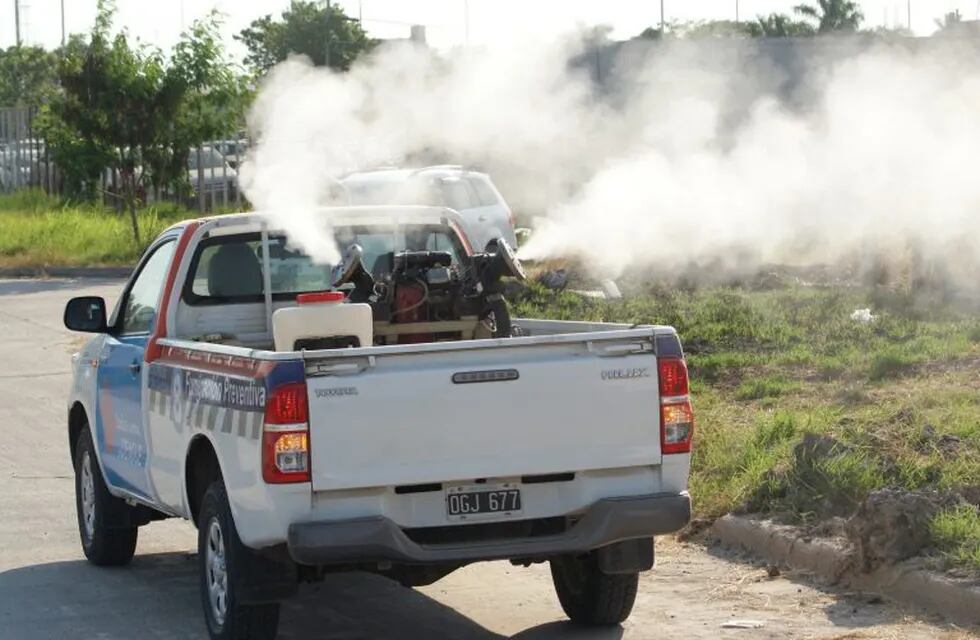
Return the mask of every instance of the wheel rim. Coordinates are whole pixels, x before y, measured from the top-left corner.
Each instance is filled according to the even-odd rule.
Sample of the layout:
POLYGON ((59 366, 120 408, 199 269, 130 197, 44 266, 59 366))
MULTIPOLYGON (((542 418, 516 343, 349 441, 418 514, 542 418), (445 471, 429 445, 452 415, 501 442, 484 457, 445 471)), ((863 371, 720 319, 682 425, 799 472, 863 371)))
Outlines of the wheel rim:
POLYGON ((94 536, 95 528, 95 516, 96 512, 94 478, 90 453, 86 451, 83 455, 81 470, 81 496, 82 518, 84 531, 87 540, 91 540, 94 536))
POLYGON ((225 545, 221 528, 217 518, 212 518, 209 523, 205 555, 206 578, 210 605, 213 618, 218 625, 223 625, 227 611, 228 587, 227 569, 225 558, 225 545))

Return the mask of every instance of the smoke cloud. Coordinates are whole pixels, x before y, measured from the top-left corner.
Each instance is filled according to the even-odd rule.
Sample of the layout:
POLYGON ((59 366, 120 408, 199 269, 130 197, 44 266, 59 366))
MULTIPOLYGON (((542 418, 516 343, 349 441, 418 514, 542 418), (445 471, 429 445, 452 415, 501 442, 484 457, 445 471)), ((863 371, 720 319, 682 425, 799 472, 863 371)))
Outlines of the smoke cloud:
POLYGON ((338 254, 325 220, 315 209, 337 196, 336 177, 353 170, 389 163, 417 165, 431 158, 486 168, 517 213, 534 215, 534 232, 520 253, 525 258, 575 257, 607 276, 637 267, 667 272, 683 264, 733 265, 744 260, 798 264, 833 261, 856 249, 884 251, 913 246, 955 278, 974 278, 980 239, 980 117, 980 72, 975 50, 956 43, 862 45, 844 55, 825 55, 845 45, 813 42, 814 54, 791 70, 773 65, 748 44, 710 42, 663 45, 643 54, 625 50, 599 86, 581 36, 550 43, 523 41, 440 57, 412 47, 385 47, 344 75, 311 68, 304 60, 292 59, 279 66, 264 80, 249 123, 258 142, 241 172, 244 190, 255 206, 317 260, 334 263, 338 254))

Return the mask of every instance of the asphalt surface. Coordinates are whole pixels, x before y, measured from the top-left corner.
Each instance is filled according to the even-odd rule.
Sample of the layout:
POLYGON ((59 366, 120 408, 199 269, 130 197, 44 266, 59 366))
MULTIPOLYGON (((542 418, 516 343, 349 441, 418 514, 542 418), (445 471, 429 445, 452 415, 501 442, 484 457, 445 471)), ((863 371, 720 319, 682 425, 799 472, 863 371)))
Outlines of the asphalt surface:
MULTIPOLYGON (((128 568, 102 569, 86 564, 78 539, 66 429, 66 393, 70 383, 69 358, 85 338, 64 330, 61 320, 64 301, 76 294, 104 295, 112 303, 120 288, 120 280, 0 280, 0 461, 0 639, 54 639, 205 638, 196 574, 195 530, 189 523, 173 520, 154 523, 141 529, 136 558, 128 568)), ((656 570, 643 576, 634 614, 624 626, 601 631, 580 630, 565 622, 544 565, 522 570, 505 563, 474 564, 431 586, 412 590, 366 574, 335 575, 322 584, 306 587, 282 609, 280 639, 442 638, 539 640, 553 638, 962 638, 975 636, 924 620, 867 595, 830 592, 815 588, 804 576, 786 574, 773 578, 762 568, 717 550, 665 540, 658 541, 656 570), (723 628, 734 621, 754 628, 723 628)))

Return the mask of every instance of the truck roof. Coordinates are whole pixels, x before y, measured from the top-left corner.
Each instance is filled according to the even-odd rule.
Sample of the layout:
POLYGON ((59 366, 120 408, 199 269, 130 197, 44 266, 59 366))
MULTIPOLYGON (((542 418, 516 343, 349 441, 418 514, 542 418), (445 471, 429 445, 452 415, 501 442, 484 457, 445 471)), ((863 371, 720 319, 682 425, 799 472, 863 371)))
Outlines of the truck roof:
MULTIPOLYGON (((455 223, 461 227, 464 223, 461 215, 451 208, 438 206, 406 205, 368 205, 366 206, 351 206, 319 207, 318 212, 329 218, 332 223, 353 224, 369 218, 382 219, 392 219, 399 222, 427 222, 439 219, 446 219, 455 223)), ((221 226, 256 225, 257 230, 266 218, 261 211, 252 211, 206 216, 186 219, 174 224, 170 228, 180 228, 192 222, 206 223, 219 221, 221 226)))
MULTIPOLYGON (((334 226, 343 226, 357 224, 384 224, 388 223, 403 224, 439 224, 445 221, 459 235, 467 249, 471 250, 470 242, 464 230, 465 226, 464 220, 458 212, 448 207, 412 205, 371 205, 367 206, 351 206, 319 207, 318 211, 334 226)), ((244 233, 261 231, 263 225, 269 218, 263 215, 261 211, 253 211, 200 217, 184 220, 173 225, 169 229, 179 229, 192 222, 196 222, 231 233, 244 233)), ((271 230, 278 231, 278 225, 268 224, 271 230)))

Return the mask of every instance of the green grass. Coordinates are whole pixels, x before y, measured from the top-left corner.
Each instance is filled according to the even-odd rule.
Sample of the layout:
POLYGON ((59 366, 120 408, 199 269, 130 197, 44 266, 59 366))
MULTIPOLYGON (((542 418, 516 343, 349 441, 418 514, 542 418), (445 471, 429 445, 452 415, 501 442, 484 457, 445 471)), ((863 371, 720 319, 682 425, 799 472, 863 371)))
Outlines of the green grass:
POLYGON ((753 400, 779 397, 787 393, 798 390, 801 385, 787 380, 779 376, 764 376, 762 377, 753 377, 743 381, 735 390, 734 397, 738 400, 753 400))
POLYGON ((953 564, 980 569, 980 509, 974 506, 965 505, 940 512, 933 519, 930 526, 931 533, 934 540, 946 556, 953 564))
MULTIPOLYGON (((672 325, 678 329, 688 358, 697 423, 690 484, 696 514, 708 518, 739 510, 768 513, 793 522, 816 522, 831 516, 849 516, 871 490, 886 487, 951 491, 980 483, 980 395, 976 391, 975 371, 980 354, 978 315, 942 304, 923 304, 914 296, 861 287, 835 288, 792 286, 766 291, 719 287, 685 290, 653 288, 622 301, 607 301, 548 291, 534 283, 514 301, 518 316, 672 325), (868 324, 851 320, 852 310, 870 307, 877 318, 868 324)), ((950 563, 977 568, 975 537, 965 512, 956 511, 956 529, 951 515, 938 518, 935 533, 950 563)))
POLYGON ((143 207, 138 213, 141 241, 140 245, 135 244, 130 219, 126 214, 95 206, 68 203, 32 190, 26 190, 8 194, 0 194, 0 266, 30 267, 47 266, 78 266, 131 265, 150 241, 171 223, 196 215, 191 212, 170 206, 162 207, 143 207))

